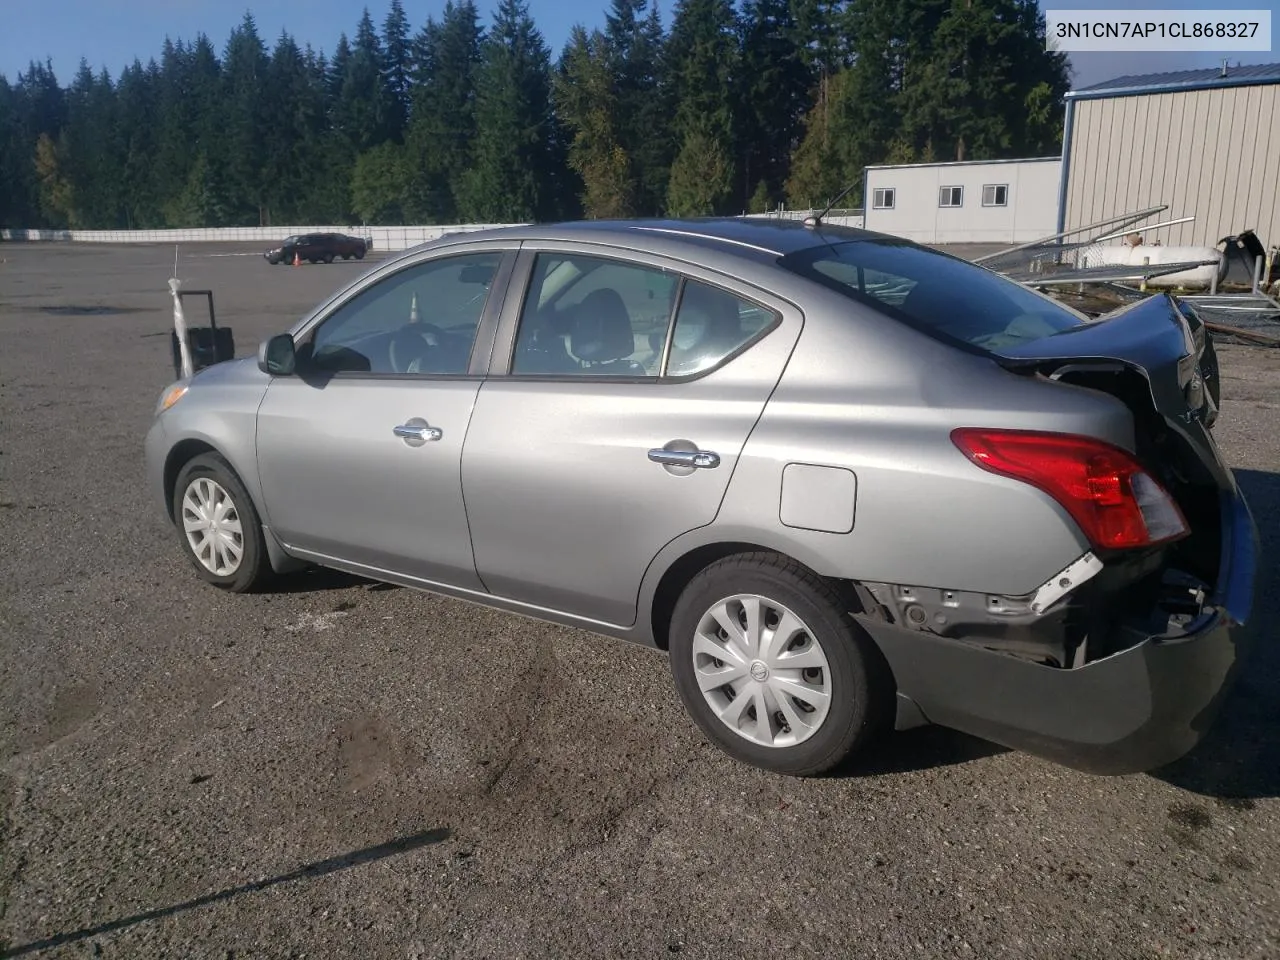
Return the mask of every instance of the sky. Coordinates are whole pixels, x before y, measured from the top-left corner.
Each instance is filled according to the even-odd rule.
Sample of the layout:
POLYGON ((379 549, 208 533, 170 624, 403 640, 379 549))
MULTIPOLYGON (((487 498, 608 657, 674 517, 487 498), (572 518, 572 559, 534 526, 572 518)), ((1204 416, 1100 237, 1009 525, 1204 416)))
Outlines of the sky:
MULTIPOLYGON (((200 31, 207 33, 219 52, 246 10, 251 11, 268 46, 285 28, 301 43, 330 54, 342 32, 352 37, 363 6, 361 0, 313 0, 260 2, 256 0, 0 0, 0 73, 12 81, 30 60, 50 59, 60 83, 69 84, 83 56, 96 72, 105 67, 114 79, 136 55, 144 64, 152 57, 158 58, 165 37, 189 39, 200 31)), ((1072 87, 1082 87, 1123 75, 1220 66, 1224 54, 1212 53, 1072 53, 1072 87)), ((1272 51, 1229 54, 1230 63, 1280 63, 1280 0, 1040 0, 1043 9, 1107 9, 1111 11, 1163 9, 1271 9, 1273 24, 1272 51)), ((530 12, 557 58, 575 22, 602 28, 609 0, 527 0, 530 12)), ((401 0, 415 32, 432 14, 438 18, 446 0, 401 0)), ((380 27, 390 0, 367 0, 370 13, 380 27)), ((675 0, 657 0, 665 25, 669 26, 675 0)), ((480 0, 481 15, 487 21, 496 0, 480 0)))

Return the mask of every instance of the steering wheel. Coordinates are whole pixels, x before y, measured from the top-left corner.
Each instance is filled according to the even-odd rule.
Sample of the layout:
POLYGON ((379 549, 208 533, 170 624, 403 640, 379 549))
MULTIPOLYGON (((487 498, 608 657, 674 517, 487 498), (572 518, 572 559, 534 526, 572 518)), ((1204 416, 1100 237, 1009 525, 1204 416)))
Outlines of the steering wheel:
POLYGON ((447 335, 440 327, 430 323, 418 321, 409 323, 403 326, 393 334, 388 346, 389 360, 394 373, 409 373, 416 372, 419 365, 435 349, 439 348, 447 335))

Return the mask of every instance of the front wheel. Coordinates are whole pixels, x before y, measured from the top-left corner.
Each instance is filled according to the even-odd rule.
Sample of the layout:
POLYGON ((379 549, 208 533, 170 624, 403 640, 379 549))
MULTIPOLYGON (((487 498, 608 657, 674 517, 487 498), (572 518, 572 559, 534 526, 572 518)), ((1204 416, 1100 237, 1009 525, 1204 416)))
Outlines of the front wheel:
POLYGON ((247 492, 227 461, 217 454, 207 453, 194 458, 183 467, 175 485, 173 511, 183 550, 203 580, 231 592, 249 592, 271 579, 272 573, 263 532, 256 510, 247 492))
POLYGON ((796 776, 812 776, 828 772, 861 750, 882 730, 893 703, 893 679, 875 643, 855 624, 835 588, 795 562, 775 554, 757 553, 731 557, 708 566, 689 583, 676 605, 671 622, 670 658, 674 681, 687 710, 706 735, 729 756, 759 768, 796 776))

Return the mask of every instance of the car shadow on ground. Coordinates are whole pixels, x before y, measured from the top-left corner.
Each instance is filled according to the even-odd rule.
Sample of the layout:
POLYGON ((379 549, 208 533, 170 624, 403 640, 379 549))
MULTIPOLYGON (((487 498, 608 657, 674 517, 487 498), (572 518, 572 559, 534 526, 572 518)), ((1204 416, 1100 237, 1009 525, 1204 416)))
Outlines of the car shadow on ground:
POLYGON ((42 940, 14 946, 0 945, 0 958, 16 957, 67 945, 150 921, 162 919, 197 908, 219 903, 286 883, 323 876, 442 842, 452 836, 448 828, 436 828, 397 838, 381 844, 353 851, 324 860, 306 864, 291 872, 230 888, 180 903, 52 936, 42 940))
POLYGON ((1268 600, 1280 592, 1280 568, 1275 560, 1280 546, 1280 475, 1268 471, 1236 470, 1237 480, 1251 507, 1259 533, 1261 551, 1252 615, 1255 630, 1251 648, 1238 679, 1205 739, 1190 754, 1151 775, 1180 788, 1227 802, 1249 803, 1256 799, 1280 797, 1280 703, 1280 629, 1269 615, 1268 600))
POLYGON ((848 766, 837 771, 837 776, 850 778, 916 772, 963 764, 984 758, 1012 752, 1009 748, 959 731, 939 726, 926 726, 893 733, 871 746, 864 756, 853 758, 848 766))
POLYGON ((282 575, 276 578, 260 592, 271 595, 308 593, 361 588, 370 591, 382 591, 399 589, 396 585, 324 567, 314 567, 282 575))

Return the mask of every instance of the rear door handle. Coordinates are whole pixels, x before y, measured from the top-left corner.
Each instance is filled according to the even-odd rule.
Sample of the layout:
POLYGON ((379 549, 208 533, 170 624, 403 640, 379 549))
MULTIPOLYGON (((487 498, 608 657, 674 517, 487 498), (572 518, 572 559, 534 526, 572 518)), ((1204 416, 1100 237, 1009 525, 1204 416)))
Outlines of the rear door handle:
POLYGON ((718 454, 708 451, 682 451, 657 448, 649 450, 648 457, 650 461, 661 464, 675 466, 682 466, 708 469, 717 467, 720 463, 720 458, 718 454))
POLYGON ((410 446, 420 446, 429 441, 439 441, 442 437, 442 429, 430 426, 423 418, 413 418, 403 424, 394 426, 393 433, 405 441, 410 446))

